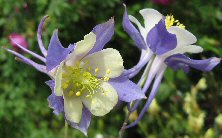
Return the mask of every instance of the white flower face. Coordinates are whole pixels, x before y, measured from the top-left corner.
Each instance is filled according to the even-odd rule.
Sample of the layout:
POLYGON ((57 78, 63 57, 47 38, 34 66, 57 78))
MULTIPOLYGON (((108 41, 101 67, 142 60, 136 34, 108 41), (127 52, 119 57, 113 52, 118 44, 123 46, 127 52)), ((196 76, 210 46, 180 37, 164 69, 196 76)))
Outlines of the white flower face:
POLYGON ((120 76, 124 70, 122 57, 117 50, 110 48, 106 49, 87 55, 87 54, 92 48, 96 41, 96 35, 92 32, 85 36, 83 40, 77 43, 74 51, 68 56, 67 60, 61 63, 57 70, 55 78, 55 84, 56 82, 55 91, 56 96, 64 96, 64 104, 65 114, 67 119, 76 123, 79 123, 81 119, 82 113, 83 103, 90 112, 94 115, 98 116, 102 116, 106 114, 116 105, 118 100, 118 96, 116 91, 108 82, 110 78, 114 78, 120 76))

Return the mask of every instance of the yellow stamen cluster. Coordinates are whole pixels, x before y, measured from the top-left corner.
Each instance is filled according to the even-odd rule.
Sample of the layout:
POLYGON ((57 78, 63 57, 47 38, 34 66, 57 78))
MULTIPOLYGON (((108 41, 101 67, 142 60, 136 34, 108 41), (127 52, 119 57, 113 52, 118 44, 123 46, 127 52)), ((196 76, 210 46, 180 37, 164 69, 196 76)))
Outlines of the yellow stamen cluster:
MULTIPOLYGON (((67 91, 70 97, 74 95, 78 97, 82 95, 83 93, 86 98, 92 98, 95 93, 99 90, 103 92, 104 95, 106 95, 107 91, 106 91, 101 87, 101 83, 109 80, 109 77, 105 76, 102 78, 101 79, 96 77, 90 73, 90 67, 88 66, 88 62, 85 62, 83 66, 81 68, 80 64, 81 65, 80 63, 76 63, 76 67, 74 68, 70 66, 66 66, 65 68, 65 72, 62 75, 63 80, 62 81, 62 87, 65 92, 67 91)), ((95 71, 95 75, 99 72, 99 68, 95 68, 94 71, 95 71)), ((107 69, 106 74, 110 74, 110 69, 107 69)))
POLYGON ((185 27, 181 22, 180 24, 179 20, 175 20, 173 16, 174 15, 167 15, 165 20, 165 24, 167 29, 174 25, 178 26, 180 28, 185 29, 185 27))

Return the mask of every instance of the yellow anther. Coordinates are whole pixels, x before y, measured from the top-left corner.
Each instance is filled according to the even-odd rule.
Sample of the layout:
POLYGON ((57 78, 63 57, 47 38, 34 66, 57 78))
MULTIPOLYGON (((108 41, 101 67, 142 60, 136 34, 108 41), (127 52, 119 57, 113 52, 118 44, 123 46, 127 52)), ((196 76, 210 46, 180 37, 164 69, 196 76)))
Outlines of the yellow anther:
POLYGON ((105 81, 109 81, 109 77, 106 77, 106 76, 102 79, 105 81))
POLYGON ((105 95, 103 96, 107 96, 107 92, 102 93, 105 95))
POLYGON ((74 92, 72 91, 70 91, 69 94, 70 97, 73 96, 74 92))
POLYGON ((110 72, 110 69, 107 69, 106 72, 106 74, 110 74, 111 70, 110 72))
POLYGON ((96 68, 95 71, 95 73, 98 73, 99 69, 100 68, 96 68))
MULTIPOLYGON (((103 78, 98 78, 86 69, 89 67, 84 67, 77 65, 75 66, 80 66, 72 68, 74 67, 67 66, 67 72, 66 70, 63 74, 64 77, 62 82, 62 88, 65 88, 69 90, 67 94, 69 96, 78 96, 76 97, 82 96, 83 93, 86 98, 88 98, 93 99, 93 95, 97 92, 97 89, 102 90, 100 91, 105 92, 103 88, 101 87, 101 83, 109 80, 109 78, 104 76, 103 78)), ((99 71, 99 68, 94 68, 96 73, 97 72, 99 71)), ((108 73, 111 71, 107 70, 107 74, 108 73)), ((83 63, 82 61, 81 65, 83 63)), ((79 64, 78 62, 77 64, 79 64)), ((84 64, 86 64, 85 62, 84 64)))
POLYGON ((91 74, 88 72, 84 72, 83 75, 84 77, 89 78, 91 77, 91 74))
POLYGON ((185 26, 178 21, 180 20, 175 20, 173 16, 174 15, 167 15, 165 20, 165 24, 167 29, 174 25, 174 24, 180 28, 185 29, 185 26))
POLYGON ((69 86, 68 83, 64 83, 62 86, 63 89, 69 88, 67 87, 69 86))
POLYGON ((89 62, 87 59, 85 62, 86 66, 89 62))
POLYGON ((75 83, 75 86, 79 87, 81 85, 79 83, 75 83))
POLYGON ((92 100, 92 104, 95 104, 96 101, 93 99, 92 100))
POLYGON ((81 92, 79 90, 77 93, 76 91, 76 96, 80 96, 81 94, 81 92))

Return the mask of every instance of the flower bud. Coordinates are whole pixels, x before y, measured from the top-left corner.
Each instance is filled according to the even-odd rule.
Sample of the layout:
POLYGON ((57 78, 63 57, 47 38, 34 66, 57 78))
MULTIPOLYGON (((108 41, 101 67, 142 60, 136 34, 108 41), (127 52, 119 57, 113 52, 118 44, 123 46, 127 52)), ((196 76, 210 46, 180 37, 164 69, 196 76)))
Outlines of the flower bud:
POLYGON ((195 116, 189 115, 188 122, 189 125, 188 125, 191 131, 192 131, 197 134, 199 133, 202 128, 204 124, 204 121, 205 115, 206 114, 202 113, 197 116, 195 116))
POLYGON ((167 5, 171 3, 173 1, 171 0, 153 0, 154 3, 160 5, 167 5))
POLYGON ((154 99, 151 104, 148 110, 148 111, 151 115, 155 115, 159 113, 160 109, 160 108, 156 100, 157 99, 154 99))
POLYGON ((215 138, 215 136, 214 132, 212 128, 208 129, 204 136, 204 138, 215 138))
POLYGON ((216 126, 217 124, 222 131, 222 114, 220 114, 215 118, 215 119, 216 126))
POLYGON ((25 48, 28 48, 28 44, 26 40, 22 35, 14 33, 12 33, 12 35, 11 33, 9 37, 10 43, 16 51, 20 51, 21 50, 15 43, 15 41, 18 45, 19 44, 25 48), (12 40, 13 38, 13 42, 12 40))

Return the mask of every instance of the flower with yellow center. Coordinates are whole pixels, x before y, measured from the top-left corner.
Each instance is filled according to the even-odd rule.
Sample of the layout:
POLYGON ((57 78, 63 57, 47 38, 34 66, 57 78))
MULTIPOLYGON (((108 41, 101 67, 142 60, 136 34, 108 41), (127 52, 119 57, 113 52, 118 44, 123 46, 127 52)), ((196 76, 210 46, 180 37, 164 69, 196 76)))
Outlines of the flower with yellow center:
MULTIPOLYGON (((184 25, 182 24, 171 15, 166 16, 166 17, 159 12, 153 9, 146 8, 139 11, 144 19, 144 26, 142 26, 138 20, 134 16, 128 15, 126 9, 123 18, 123 27, 125 31, 129 34, 136 44, 141 51, 141 56, 139 62, 132 68, 123 73, 130 78, 134 77, 146 64, 146 67, 141 80, 144 80, 139 82, 141 84, 143 93, 148 92, 148 89, 152 86, 148 99, 138 117, 138 119, 126 127, 127 128, 134 126, 140 121, 152 102, 155 97, 159 87, 165 71, 167 67, 171 67, 175 70, 182 69, 186 72, 188 72, 190 67, 195 68, 202 71, 210 71, 219 64, 221 59, 214 57, 208 59, 202 60, 193 60, 188 57, 183 53, 199 53, 204 50, 199 46, 193 45, 197 40, 193 34, 186 30, 184 25), (135 23, 139 29, 138 31, 131 22, 135 23)), ((132 112, 137 109, 140 103, 139 99, 130 110, 132 112)))
POLYGON ((96 41, 96 35, 92 32, 84 37, 84 40, 77 42, 76 46, 73 52, 69 54, 67 59, 61 63, 57 69, 55 77, 55 95, 64 97, 64 107, 65 115, 68 120, 76 123, 80 122, 82 115, 83 104, 93 115, 98 116, 102 116, 106 114, 116 105, 118 100, 118 96, 116 91, 108 82, 110 78, 114 78, 120 76, 124 69, 123 65, 123 61, 121 56, 117 50, 110 48, 105 49, 88 55, 87 54, 92 48, 96 41))
POLYGON ((145 98, 145 96, 141 91, 140 87, 127 78, 122 76, 123 68, 123 61, 118 51, 111 48, 102 50, 106 44, 110 41, 114 32, 114 20, 113 18, 104 23, 96 25, 90 33, 84 37, 84 40, 78 42, 74 45, 70 44, 67 48, 63 47, 58 38, 58 30, 55 30, 52 36, 47 50, 46 50, 41 37, 42 28, 47 17, 46 15, 41 21, 38 28, 38 34, 37 32, 39 47, 43 56, 37 54, 23 47, 14 40, 12 40, 15 44, 25 52, 29 54, 43 62, 43 64, 39 64, 15 51, 5 48, 9 52, 15 55, 17 60, 18 60, 34 67, 39 71, 48 75, 52 80, 47 81, 46 84, 51 88, 52 92, 50 96, 47 99, 49 103, 49 107, 53 109, 53 113, 57 115, 61 113, 65 114, 65 119, 72 127, 77 129, 87 135, 87 130, 90 124, 92 114, 98 116, 106 115, 116 104, 118 100, 126 102, 131 102, 135 100, 145 98))

